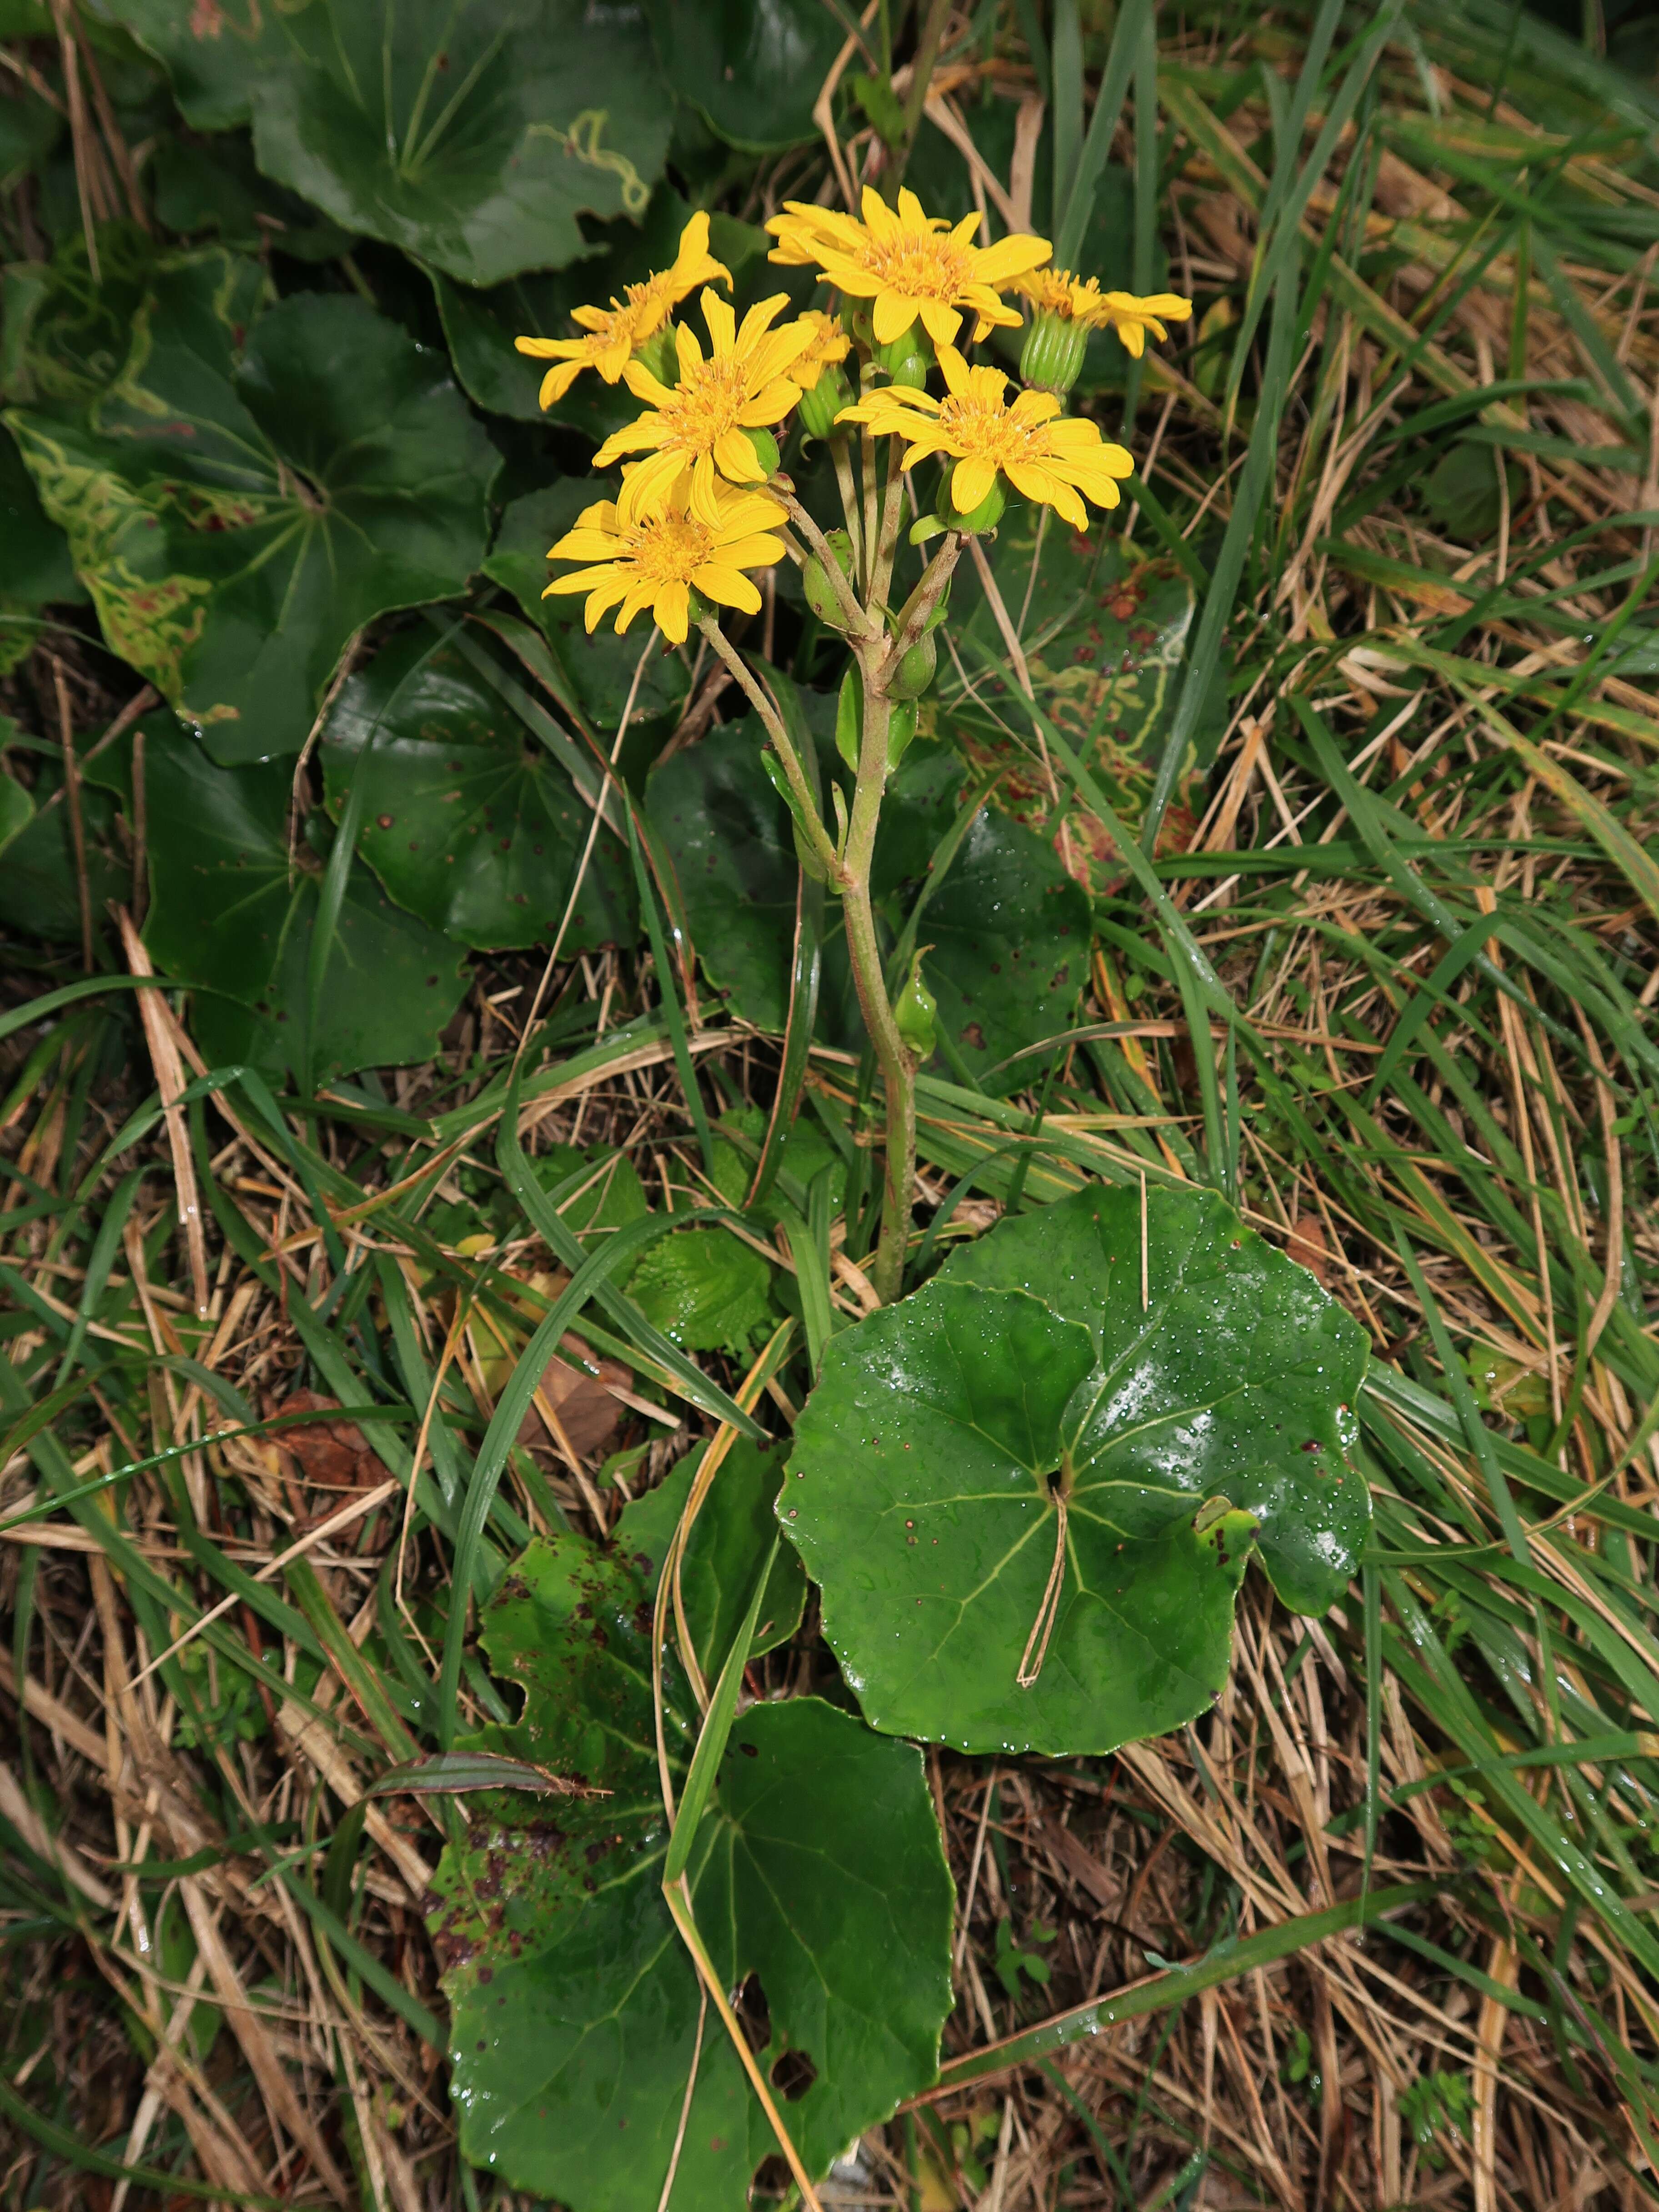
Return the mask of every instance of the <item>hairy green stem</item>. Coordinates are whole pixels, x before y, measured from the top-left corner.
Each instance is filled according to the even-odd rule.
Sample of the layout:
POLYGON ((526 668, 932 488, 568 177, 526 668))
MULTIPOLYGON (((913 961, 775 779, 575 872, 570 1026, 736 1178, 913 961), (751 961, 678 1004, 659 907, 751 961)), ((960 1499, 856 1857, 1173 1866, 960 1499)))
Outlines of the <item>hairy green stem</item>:
POLYGON ((774 478, 771 489, 782 499, 790 520, 808 543, 828 576, 847 623, 849 635, 854 641, 878 633, 854 593, 849 580, 814 519, 791 493, 784 490, 779 479, 774 478))
POLYGON ((865 665, 861 670, 864 686, 862 741, 845 854, 840 873, 848 947, 860 1009, 883 1079, 885 1099, 884 1185, 880 1230, 871 1282, 884 1304, 900 1296, 908 1245, 915 1165, 915 1060, 900 1036, 887 993, 870 890, 873 850, 887 769, 890 704, 865 665))

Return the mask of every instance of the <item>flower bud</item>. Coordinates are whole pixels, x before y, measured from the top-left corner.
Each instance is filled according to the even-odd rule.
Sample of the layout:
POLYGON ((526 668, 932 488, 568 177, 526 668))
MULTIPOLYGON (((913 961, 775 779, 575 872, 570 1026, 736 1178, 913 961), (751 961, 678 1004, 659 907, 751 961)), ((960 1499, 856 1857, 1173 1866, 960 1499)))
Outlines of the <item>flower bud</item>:
POLYGON ((918 641, 906 651, 888 683, 889 696, 896 702, 914 702, 926 692, 934 678, 937 664, 937 643, 932 628, 918 641))
POLYGON ((1047 308, 1036 313, 1026 331, 1019 360, 1019 372, 1026 386, 1062 397, 1072 389, 1082 370, 1088 337, 1086 325, 1047 308))
POLYGON ((825 439, 834 433, 837 413, 854 404, 854 392, 838 364, 829 364, 821 370, 816 385, 801 395, 797 411, 802 430, 809 438, 825 439))
MULTIPOLYGON (((847 617, 832 580, 819 556, 811 555, 805 566, 802 576, 804 592, 812 613, 829 628, 843 631, 847 627, 847 617)), ((849 534, 844 529, 830 532, 825 541, 844 577, 852 581, 852 551, 849 534)))
POLYGON ((965 512, 957 509, 950 499, 948 482, 942 489, 941 510, 948 514, 951 527, 965 534, 976 535, 994 530, 1000 520, 1006 507, 1006 492, 1000 475, 983 500, 971 510, 965 512))
POLYGON ((896 1026, 905 1046, 921 1062, 931 1058, 935 1049, 937 1002, 921 979, 921 951, 918 951, 914 957, 909 975, 893 1008, 896 1026))
POLYGON ((748 428, 742 433, 751 443, 761 466, 769 478, 777 471, 780 463, 780 454, 776 441, 770 429, 763 427, 748 428))
POLYGON ((634 358, 662 384, 672 388, 678 383, 678 359, 673 325, 667 323, 635 349, 634 358))
POLYGON ((860 681, 855 670, 850 667, 845 672, 837 702, 836 739, 837 752, 847 766, 855 774, 858 770, 862 732, 862 696, 860 681))
POLYGON ((918 703, 913 699, 896 699, 890 702, 888 732, 888 753, 887 773, 890 776, 896 769, 917 733, 919 721, 918 703))

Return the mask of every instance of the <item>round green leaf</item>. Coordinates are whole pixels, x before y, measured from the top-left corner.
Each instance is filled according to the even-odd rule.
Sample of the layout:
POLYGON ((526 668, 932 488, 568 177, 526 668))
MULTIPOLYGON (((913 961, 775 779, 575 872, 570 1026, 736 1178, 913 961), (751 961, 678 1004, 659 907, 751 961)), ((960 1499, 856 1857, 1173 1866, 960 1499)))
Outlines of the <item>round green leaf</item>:
POLYGON ((264 282, 256 265, 210 249, 161 269, 138 315, 125 368, 82 416, 15 410, 7 416, 48 514, 64 529, 112 648, 149 678, 227 764, 300 750, 346 641, 374 616, 461 591, 484 551, 485 501, 498 459, 435 357, 356 298, 304 293, 256 315, 264 282))
POLYGON ((14 440, 0 431, 0 599, 21 607, 36 608, 58 602, 83 600, 88 595, 74 569, 64 534, 46 515, 14 440))
POLYGON ((204 988, 194 1019, 204 1053, 217 1065, 244 1058, 279 1073, 309 1062, 316 1076, 429 1059, 461 998, 466 973, 453 943, 391 904, 360 860, 353 860, 324 981, 316 1031, 307 1040, 308 966, 323 860, 306 840, 289 854, 290 772, 281 763, 221 769, 167 716, 145 721, 143 766, 152 896, 144 935, 159 966, 170 975, 204 988))
MULTIPOLYGON (((337 818, 355 775, 361 780, 363 802, 359 850, 395 901, 461 944, 491 950, 527 947, 557 934, 586 846, 592 817, 561 767, 529 738, 514 713, 453 648, 433 649, 433 635, 412 632, 395 640, 340 689, 321 746, 327 803, 337 818)), ((631 873, 610 833, 602 829, 589 859, 564 945, 569 954, 636 935, 635 897, 631 873)))
POLYGON ((187 122, 200 131, 222 130, 250 120, 252 93, 265 70, 279 65, 287 46, 283 19, 307 4, 307 0, 284 0, 279 7, 263 0, 87 0, 88 13, 124 27, 167 69, 178 104, 187 122))
POLYGON ((697 105, 716 132, 732 144, 753 153, 777 152, 818 137, 811 110, 843 40, 842 27, 822 0, 646 0, 662 61, 680 94, 697 105))
POLYGON ((684 1349, 744 1352, 774 1316, 770 1297, 771 1271, 765 1259, 726 1229, 712 1226, 688 1228, 661 1238, 644 1253, 629 1280, 629 1294, 653 1326, 684 1349))
MULTIPOLYGON (((507 1577, 485 1621, 484 1640, 495 1670, 525 1693, 520 1721, 486 1730, 461 1747, 518 1758, 611 1792, 603 1798, 495 1796, 480 1802, 465 1844, 444 1853, 430 1919, 452 2006, 453 2081, 464 2154, 517 2188, 586 2212, 635 2212, 660 2198, 690 2081, 695 2080, 672 2201, 700 2212, 743 2212, 752 2177, 776 2143, 712 2008, 697 2054, 699 1984, 660 1894, 666 1832, 654 1757, 647 1601, 627 1566, 565 1536, 532 1547, 507 1577)), ((920 1754, 815 1699, 754 1705, 737 1720, 687 1871, 699 1925, 724 1988, 758 1980, 769 2022, 759 2057, 808 2169, 822 2173, 850 2141, 934 2078, 940 2027, 949 2011, 951 1892, 920 1754)), ((683 1692, 671 1657, 666 1671, 666 1737, 678 1788, 692 1748, 683 1692)))
MULTIPOLYGON (((799 1557, 787 1546, 776 1545, 773 1510, 784 1476, 781 1446, 762 1445, 739 1437, 721 1462, 692 1528, 682 1564, 681 1585, 689 1627, 705 1677, 714 1678, 743 1619, 760 1568, 771 1552, 773 1562, 750 1648, 757 1656, 787 1641, 800 1622, 806 1583, 799 1557)), ((629 1504, 618 1518, 612 1540, 653 1594, 703 1453, 701 1448, 683 1455, 658 1486, 629 1504)))
POLYGON ((578 216, 641 215, 666 151, 673 102, 635 11, 592 8, 580 0, 317 0, 289 20, 289 54, 259 76, 253 93, 254 147, 262 170, 318 205, 345 228, 389 241, 466 283, 490 286, 526 269, 558 267, 587 252, 578 216))
POLYGON ((1146 1201, 1147 1305, 1142 1302, 1139 1193, 1097 1185, 1056 1206, 1001 1224, 918 1293, 834 1338, 799 1424, 778 1514, 822 1590, 825 1633, 874 1726, 980 1751, 1098 1753, 1188 1721, 1219 1692, 1228 1667, 1233 1598, 1256 1529, 1273 1546, 1274 1579, 1291 1603, 1322 1610, 1346 1582, 1369 1516, 1364 1480, 1345 1455, 1358 1434, 1351 1408, 1366 1355, 1358 1329, 1303 1271, 1264 1244, 1214 1193, 1150 1191, 1146 1201))
MULTIPOLYGON (((641 653, 651 635, 642 617, 622 636, 617 636, 608 616, 590 635, 584 628, 584 599, 576 596, 544 597, 549 581, 568 565, 549 563, 549 549, 574 525, 580 512, 614 489, 590 477, 562 479, 552 486, 512 501, 505 510, 495 546, 483 564, 484 574, 512 592, 529 617, 540 627, 585 711, 599 731, 613 733, 627 702, 641 653)), ((679 713, 689 691, 689 662, 670 649, 651 653, 635 704, 635 721, 679 713)))
MULTIPOLYGON (((82 913, 73 833, 64 793, 61 757, 55 750, 38 759, 31 793, 8 775, 0 794, 0 926, 49 942, 78 944, 82 936, 82 913)), ((129 895, 131 869, 114 850, 115 801, 108 792, 82 781, 81 797, 88 898, 95 931, 106 924, 109 902, 129 895)), ((0 716, 0 736, 9 736, 16 726, 0 716)))
MULTIPOLYGON (((1006 607, 1025 610, 1022 635, 1036 700, 1084 760, 1121 822, 1138 827, 1158 769, 1183 679, 1196 603, 1190 580, 1168 556, 1149 557, 1101 526, 1085 536, 1024 503, 1012 507, 990 551, 994 574, 1006 607)), ((976 647, 1000 663, 1006 649, 976 576, 964 566, 954 583, 951 615, 980 701, 947 680, 941 689, 951 734, 976 769, 1002 774, 991 803, 1012 818, 1060 844, 1052 820, 1056 793, 1030 746, 1008 733, 1030 728, 1020 708, 987 692, 976 647)), ((1225 724, 1224 667, 1206 703, 1176 786, 1164 833, 1183 850, 1197 824, 1205 777, 1225 724)), ((1073 871, 1097 896, 1122 880, 1123 864, 1103 825, 1078 800, 1065 811, 1063 845, 1073 871)))

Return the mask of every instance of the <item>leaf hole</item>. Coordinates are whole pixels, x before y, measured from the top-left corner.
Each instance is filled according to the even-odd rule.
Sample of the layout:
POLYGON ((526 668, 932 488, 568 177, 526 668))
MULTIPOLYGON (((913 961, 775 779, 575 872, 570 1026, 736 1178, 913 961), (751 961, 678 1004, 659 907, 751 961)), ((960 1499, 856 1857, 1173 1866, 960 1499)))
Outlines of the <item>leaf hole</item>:
POLYGON ((775 2153, 763 2160, 756 2170, 751 2184, 750 2199, 752 2205, 781 2203, 793 2192, 793 2179, 787 2162, 781 2153, 775 2153))
POLYGON ((787 2102, 797 2102, 806 2094, 817 2079, 817 2069, 810 2056, 803 2051, 786 2048, 769 2071, 769 2080, 787 2102))
POLYGON ((763 2052, 771 2043, 772 2033, 769 2007, 758 1976, 751 1973, 732 1996, 731 2003, 752 2052, 763 2052))

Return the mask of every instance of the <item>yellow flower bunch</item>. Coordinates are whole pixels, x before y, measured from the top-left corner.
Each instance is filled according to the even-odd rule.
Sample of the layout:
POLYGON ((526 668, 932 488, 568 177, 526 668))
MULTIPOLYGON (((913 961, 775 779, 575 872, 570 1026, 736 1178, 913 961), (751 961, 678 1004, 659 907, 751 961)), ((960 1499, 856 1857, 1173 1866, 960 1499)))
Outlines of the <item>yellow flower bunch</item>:
POLYGON ((1022 318, 1000 298, 1010 283, 1048 260, 1051 249, 1048 240, 1017 233, 985 249, 972 244, 982 219, 975 213, 951 228, 943 218, 927 216, 913 191, 900 190, 896 213, 868 185, 862 194, 863 219, 793 200, 766 226, 780 240, 769 258, 787 265, 816 265, 822 278, 851 299, 870 301, 875 343, 884 347, 903 335, 919 319, 936 346, 954 343, 967 310, 975 315, 973 339, 979 342, 994 325, 1018 326, 1022 318))
POLYGON ((949 497, 957 514, 971 514, 993 495, 1000 474, 1015 491, 1033 502, 1052 506, 1078 529, 1087 528, 1087 515, 1079 492, 1104 509, 1119 505, 1117 481, 1133 473, 1133 458, 1122 447, 1104 442, 1096 424, 1085 418, 1063 416, 1059 400, 1048 392, 1026 390, 1007 401, 1008 379, 991 367, 969 367, 954 347, 940 346, 938 356, 947 388, 946 397, 895 386, 879 388, 843 417, 867 424, 876 434, 900 436, 909 441, 902 463, 907 470, 933 453, 953 459, 949 497))
POLYGON ((777 468, 776 432, 799 405, 804 433, 817 438, 850 423, 905 440, 904 469, 933 454, 952 464, 940 522, 958 531, 991 527, 1008 489, 1086 527, 1085 501, 1115 507, 1132 459, 1086 418, 1064 416, 1060 399, 1079 374, 1087 331, 1109 326, 1133 356, 1192 308, 1174 294, 1141 299, 1050 268, 1048 241, 1020 233, 981 247, 977 214, 951 226, 902 189, 895 208, 866 186, 860 216, 793 200, 769 222, 775 263, 812 269, 853 307, 863 360, 915 381, 866 386, 861 401, 841 370, 853 343, 844 320, 816 309, 779 321, 789 301, 782 292, 737 315, 713 287, 732 276, 710 253, 708 217, 696 213, 684 227, 673 264, 602 307, 577 308, 575 337, 517 339, 521 353, 551 362, 540 392, 545 408, 591 368, 608 384, 624 382, 642 411, 599 448, 596 467, 627 459, 617 498, 593 504, 549 556, 581 564, 549 586, 550 593, 586 592, 588 629, 614 607, 620 632, 646 607, 673 643, 686 639, 694 594, 750 612, 761 603, 750 574, 784 557, 786 507, 763 489, 777 468), (1034 311, 1020 363, 1027 389, 1009 398, 1009 379, 992 367, 969 367, 959 347, 1023 322, 1011 289, 1034 311), (696 291, 708 344, 674 313, 696 291), (918 387, 935 356, 946 388, 941 397, 918 387))

